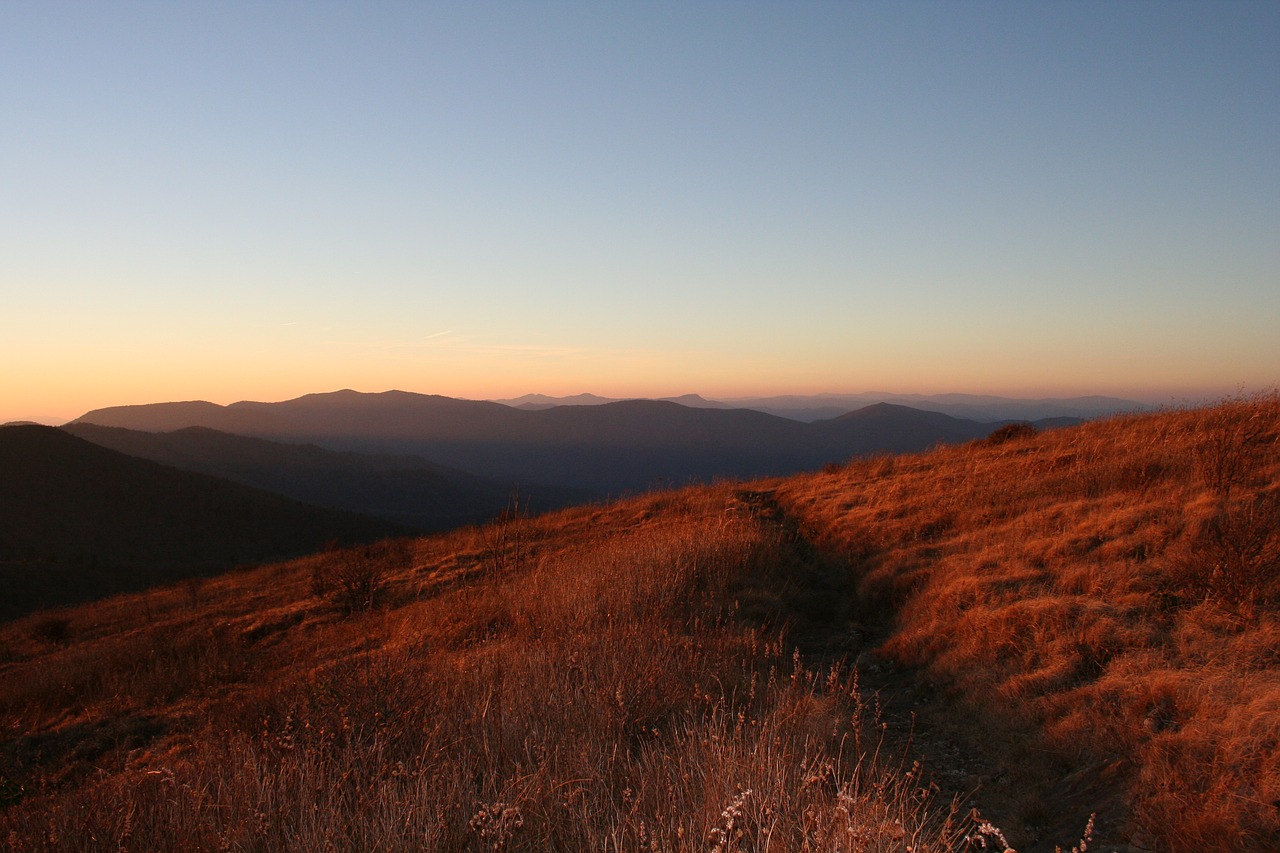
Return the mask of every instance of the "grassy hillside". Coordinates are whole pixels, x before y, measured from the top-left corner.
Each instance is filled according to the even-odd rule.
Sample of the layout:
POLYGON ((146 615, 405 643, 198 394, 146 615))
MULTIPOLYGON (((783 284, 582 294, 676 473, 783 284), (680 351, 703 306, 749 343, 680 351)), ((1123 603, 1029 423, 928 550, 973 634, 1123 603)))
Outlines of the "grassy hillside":
POLYGON ((1097 813, 1090 850, 1271 850, 1280 828, 1279 574, 1280 401, 1270 397, 1198 411, 1117 419, 1044 434, 1009 429, 986 440, 914 456, 879 458, 787 480, 703 487, 455 532, 400 545, 325 554, 207 581, 197 597, 175 587, 11 622, 0 630, 0 836, 19 849, 92 849, 773 850, 943 850, 1071 847, 1097 813))
POLYGON ((877 661, 916 673, 927 685, 920 720, 991 764, 998 795, 1026 829, 1052 824, 1062 803, 1096 798, 1119 828, 1146 846, 1171 850, 1275 850, 1280 826, 1280 404, 1275 396, 1203 410, 1115 419, 1042 435, 1003 434, 993 440, 916 456, 865 461, 836 472, 790 480, 778 488, 779 500, 828 551, 851 558, 862 612, 892 614, 877 661))

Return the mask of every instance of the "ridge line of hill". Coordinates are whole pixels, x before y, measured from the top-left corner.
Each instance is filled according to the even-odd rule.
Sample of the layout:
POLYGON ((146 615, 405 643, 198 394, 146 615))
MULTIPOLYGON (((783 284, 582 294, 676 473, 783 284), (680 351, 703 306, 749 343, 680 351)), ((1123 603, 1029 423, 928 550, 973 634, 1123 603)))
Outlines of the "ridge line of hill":
MULTIPOLYGON (((376 454, 329 450, 314 444, 292 444, 231 434, 205 427, 189 427, 175 431, 157 433, 76 422, 60 428, 85 440, 129 455, 237 482, 314 505, 384 518, 419 532, 433 532, 488 520, 507 508, 512 496, 512 485, 433 463, 413 454, 376 454)), ((520 500, 540 511, 594 499, 593 493, 545 487, 530 483, 519 486, 520 500)))

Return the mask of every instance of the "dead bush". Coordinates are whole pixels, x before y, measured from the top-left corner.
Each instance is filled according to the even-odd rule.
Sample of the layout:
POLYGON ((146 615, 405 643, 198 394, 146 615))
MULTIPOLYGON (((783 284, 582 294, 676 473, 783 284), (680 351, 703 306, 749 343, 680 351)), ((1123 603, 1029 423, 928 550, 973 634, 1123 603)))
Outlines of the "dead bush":
POLYGON ((1269 452, 1275 454, 1274 417, 1268 417, 1266 398, 1251 401, 1234 401, 1205 410, 1202 423, 1198 429, 1193 451, 1196 472, 1207 487, 1227 499, 1237 487, 1250 485, 1251 479, 1257 475, 1269 452))
POLYGON ((326 599, 346 614, 373 608, 385 575, 408 565, 413 557, 408 540, 384 540, 373 544, 347 549, 331 549, 324 559, 317 562, 312 572, 311 590, 313 595, 326 599))
POLYGON ((48 643, 61 645, 69 642, 71 637, 71 622, 68 618, 57 616, 48 616, 36 622, 31 629, 31 636, 35 639, 48 643))
POLYGON ((1010 423, 995 430, 984 439, 982 443, 988 446, 996 446, 1015 441, 1019 441, 1035 437, 1039 432, 1036 427, 1029 423, 1021 422, 1019 423, 1010 423))
POLYGON ((528 511, 526 505, 522 503, 518 492, 513 492, 506 509, 483 529, 483 539, 487 565, 491 572, 502 573, 509 571, 519 572, 527 563, 529 548, 528 511))

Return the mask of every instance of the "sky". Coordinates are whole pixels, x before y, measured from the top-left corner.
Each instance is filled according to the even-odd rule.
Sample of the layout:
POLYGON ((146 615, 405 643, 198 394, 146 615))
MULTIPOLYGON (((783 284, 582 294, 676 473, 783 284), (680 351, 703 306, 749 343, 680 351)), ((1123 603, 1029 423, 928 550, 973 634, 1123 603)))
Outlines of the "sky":
POLYGON ((719 397, 815 392, 990 393, 1017 396, 1115 395, 1166 402, 1275 388, 1280 372, 1280 6, 1271 2, 308 2, 8 2, 0 3, 0 420, 63 421, 97 407, 174 400, 279 400, 342 388, 413 391, 479 399, 532 393, 719 397))

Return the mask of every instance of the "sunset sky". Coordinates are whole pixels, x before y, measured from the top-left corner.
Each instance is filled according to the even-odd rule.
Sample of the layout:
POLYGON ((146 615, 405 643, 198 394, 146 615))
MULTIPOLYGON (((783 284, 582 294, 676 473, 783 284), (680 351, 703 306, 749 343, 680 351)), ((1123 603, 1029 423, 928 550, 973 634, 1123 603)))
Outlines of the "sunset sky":
POLYGON ((1167 401, 1274 387, 1280 369, 1280 3, 358 2, 8 2, 0 15, 0 419, 66 420, 95 407, 182 399, 281 400, 316 391, 398 389, 473 398, 589 392, 610 396, 709 396, 858 391, 999 393, 1013 396, 1100 393, 1167 401))

